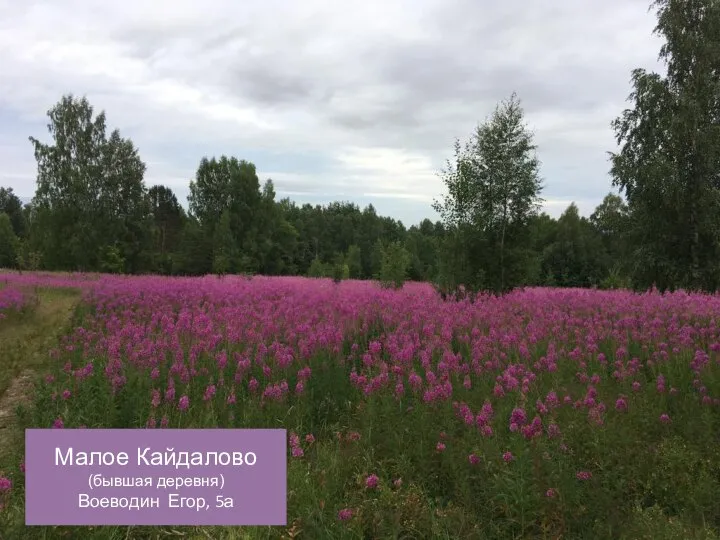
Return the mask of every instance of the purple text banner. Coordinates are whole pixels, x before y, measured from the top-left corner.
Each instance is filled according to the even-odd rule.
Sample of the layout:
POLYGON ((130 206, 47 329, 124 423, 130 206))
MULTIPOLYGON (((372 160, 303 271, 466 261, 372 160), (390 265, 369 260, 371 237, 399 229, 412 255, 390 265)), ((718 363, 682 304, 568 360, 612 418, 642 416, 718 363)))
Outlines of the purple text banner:
POLYGON ((26 434, 25 464, 26 468, 26 525, 287 525, 287 430, 274 429, 27 429, 26 434))

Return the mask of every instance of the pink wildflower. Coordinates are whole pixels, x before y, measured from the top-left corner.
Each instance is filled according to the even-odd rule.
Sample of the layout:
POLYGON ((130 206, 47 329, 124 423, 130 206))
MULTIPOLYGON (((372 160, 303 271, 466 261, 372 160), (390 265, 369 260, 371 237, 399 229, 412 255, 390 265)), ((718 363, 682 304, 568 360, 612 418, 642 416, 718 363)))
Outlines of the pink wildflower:
POLYGON ((183 395, 179 400, 178 405, 178 409, 181 411, 185 411, 188 409, 190 402, 189 403, 189 398, 187 395, 183 395))
POLYGON ((208 401, 212 399, 214 396, 216 392, 216 386, 212 384, 206 388, 203 398, 204 401, 208 401))
POLYGON ((615 405, 615 409, 620 412, 628 411, 627 410, 628 406, 626 401, 624 397, 619 397, 616 401, 615 405))
POLYGON ((371 474, 366 478, 365 483, 366 487, 369 489, 375 489, 378 485, 379 479, 377 475, 373 474, 371 474))
POLYGON ((300 439, 299 437, 296 433, 292 432, 289 435, 289 440, 291 447, 295 447, 300 445, 300 439))

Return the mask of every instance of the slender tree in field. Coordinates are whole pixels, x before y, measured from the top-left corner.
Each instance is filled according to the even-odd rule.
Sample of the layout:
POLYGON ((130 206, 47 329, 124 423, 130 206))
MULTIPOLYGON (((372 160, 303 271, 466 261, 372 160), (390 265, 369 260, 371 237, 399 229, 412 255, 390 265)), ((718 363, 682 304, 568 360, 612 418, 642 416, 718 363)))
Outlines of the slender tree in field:
POLYGON ((461 259, 456 266, 463 275, 451 280, 456 286, 458 281, 472 289, 486 289, 498 292, 505 292, 524 280, 523 269, 527 267, 525 248, 529 219, 539 211, 542 186, 539 174, 540 163, 536 155, 533 136, 524 123, 524 112, 517 97, 514 93, 510 99, 502 102, 487 121, 478 127, 470 140, 463 146, 457 141, 455 145, 455 163, 450 163, 441 175, 448 192, 441 201, 436 201, 434 206, 451 232, 452 249, 461 259))
POLYGON ((613 123, 617 141, 621 147, 618 153, 611 153, 613 182, 624 191, 637 233, 633 279, 638 287, 647 287, 716 290, 720 283, 720 174, 720 3, 716 0, 657 0, 651 5, 656 9, 658 20, 655 32, 665 40, 659 55, 667 67, 666 77, 637 68, 632 74, 633 92, 629 95, 634 107, 625 111, 613 123))

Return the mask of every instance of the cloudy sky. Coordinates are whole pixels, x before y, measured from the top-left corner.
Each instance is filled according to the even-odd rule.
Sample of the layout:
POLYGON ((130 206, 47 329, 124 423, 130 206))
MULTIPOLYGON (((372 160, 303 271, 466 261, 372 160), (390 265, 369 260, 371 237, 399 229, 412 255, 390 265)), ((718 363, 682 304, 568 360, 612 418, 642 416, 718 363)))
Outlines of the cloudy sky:
POLYGON ((190 180, 201 157, 225 154, 255 162, 262 180, 273 178, 278 194, 303 202, 353 201, 362 206, 373 203, 380 213, 396 217, 408 225, 425 217, 436 218, 429 205, 444 189, 436 172, 451 155, 454 138, 465 139, 499 102, 516 90, 526 111, 527 124, 535 133, 545 186, 546 211, 557 216, 573 200, 586 216, 611 188, 606 151, 616 148, 610 123, 627 105, 631 69, 638 67, 658 70, 659 39, 651 34, 656 20, 647 0, 555 0, 546 2, 473 0, 242 0, 169 0, 105 2, 86 0, 0 0, 0 185, 13 187, 18 196, 33 196, 36 168, 28 135, 47 139, 46 112, 66 93, 86 95, 97 111, 105 109, 109 126, 133 139, 147 165, 146 182, 171 186, 184 204, 190 180))

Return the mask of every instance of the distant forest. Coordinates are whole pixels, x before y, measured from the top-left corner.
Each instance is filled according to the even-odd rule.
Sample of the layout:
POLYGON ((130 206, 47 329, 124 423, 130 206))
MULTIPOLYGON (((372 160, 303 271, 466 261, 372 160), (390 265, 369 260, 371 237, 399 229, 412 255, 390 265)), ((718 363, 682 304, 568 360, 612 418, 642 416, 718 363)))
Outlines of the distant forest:
MULTIPOLYGON (((277 200, 271 179, 261 185, 253 164, 230 157, 202 160, 190 188, 189 213, 182 208, 172 190, 163 186, 143 186, 144 165, 130 143, 114 134, 97 149, 89 148, 90 141, 103 138, 92 132, 91 121, 72 136, 86 135, 87 141, 74 140, 64 149, 39 145, 40 166, 38 191, 32 203, 23 205, 11 188, 0 188, 0 267, 12 268, 141 274, 193 275, 236 273, 374 279, 382 277, 383 266, 393 265, 387 256, 399 257, 405 279, 436 282, 442 267, 441 254, 451 231, 444 223, 425 220, 408 228, 394 218, 379 216, 371 205, 363 209, 350 202, 299 206, 288 199, 277 200), (112 172, 97 169, 116 158, 112 172)), ((626 237, 628 210, 620 197, 609 194, 589 219, 579 216, 577 206, 571 205, 557 221, 543 213, 531 217, 526 225, 528 236, 527 271, 524 284, 586 287, 610 282, 621 271, 628 248, 626 237)), ((90 118, 92 109, 88 102, 67 96, 52 115, 90 118)))

